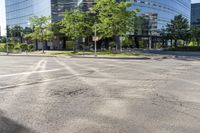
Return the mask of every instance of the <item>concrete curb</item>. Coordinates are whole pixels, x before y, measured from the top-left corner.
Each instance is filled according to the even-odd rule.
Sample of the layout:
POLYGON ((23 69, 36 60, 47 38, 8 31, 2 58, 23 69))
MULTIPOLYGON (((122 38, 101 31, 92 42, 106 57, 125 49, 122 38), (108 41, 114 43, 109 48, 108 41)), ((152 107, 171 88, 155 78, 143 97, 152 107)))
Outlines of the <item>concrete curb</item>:
POLYGON ((54 55, 33 55, 29 54, 31 55, 27 54, 29 55, 17 54, 7 54, 9 55, 5 54, 0 54, 0 56, 15 56, 28 57, 58 57, 54 55))
POLYGON ((98 57, 93 56, 89 56, 77 55, 70 55, 71 58, 84 58, 99 59, 118 59, 133 60, 148 60, 153 58, 149 57, 118 57, 120 56, 116 57, 118 56, 114 57, 110 57, 106 56, 105 57, 101 56, 96 56, 98 57))
POLYGON ((153 56, 148 57, 142 56, 129 57, 127 56, 123 57, 117 56, 110 57, 112 56, 100 56, 94 57, 96 56, 80 55, 50 55, 34 54, 8 54, 8 55, 4 53, 2 53, 4 54, 0 53, 0 56, 14 56, 12 57, 16 56, 21 57, 19 56, 24 57, 64 57, 79 58, 83 58, 98 59, 119 59, 124 60, 122 59, 127 60, 151 60, 149 59, 158 60, 165 59, 176 58, 173 56, 163 56, 159 57, 153 56))

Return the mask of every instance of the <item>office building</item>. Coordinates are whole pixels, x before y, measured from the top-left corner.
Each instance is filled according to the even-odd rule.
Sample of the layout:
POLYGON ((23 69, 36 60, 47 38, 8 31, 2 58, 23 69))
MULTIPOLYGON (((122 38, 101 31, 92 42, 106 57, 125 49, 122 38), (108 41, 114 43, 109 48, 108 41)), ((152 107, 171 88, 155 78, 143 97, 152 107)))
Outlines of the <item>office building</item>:
POLYGON ((28 26, 28 22, 30 17, 33 16, 51 16, 53 22, 58 21, 62 18, 65 11, 66 10, 70 10, 75 8, 80 7, 84 10, 84 9, 89 8, 89 6, 93 3, 92 0, 6 0, 5 4, 6 8, 6 22, 7 26, 10 26, 19 25, 23 27, 24 27, 28 26))
MULTIPOLYGON (((19 25, 23 27, 27 27, 28 25, 29 18, 32 16, 51 16, 52 20, 53 23, 62 19, 65 11, 68 10, 72 10, 77 8, 81 8, 82 10, 86 10, 91 7, 94 3, 94 0, 6 0, 6 18, 7 26, 10 26, 19 25)), ((174 16, 182 14, 190 23, 191 9, 191 0, 127 0, 134 3, 132 6, 127 9, 128 10, 140 9, 139 15, 144 17, 144 22, 143 20, 144 26, 143 31, 139 32, 143 35, 147 35, 148 36, 150 35, 159 36, 159 32, 166 27, 166 26, 174 16)), ((53 43, 57 45, 50 48, 60 49, 65 47, 65 41, 60 41, 60 39, 53 43)), ((198 11, 193 16, 198 17, 199 13, 198 11)), ((117 2, 124 1, 126 0, 118 0, 117 1, 117 2)), ((196 11, 197 10, 198 10, 198 5, 197 7, 196 11)), ((192 6, 195 7, 197 6, 192 6)))
POLYGON ((194 27, 199 27, 200 29, 200 3, 195 3, 197 4, 192 4, 191 9, 191 25, 194 27))
POLYGON ((160 30, 165 28, 168 22, 169 24, 170 20, 174 18, 174 16, 179 15, 183 15, 183 17, 187 18, 190 23, 191 5, 191 0, 128 0, 134 3, 132 7, 127 10, 131 10, 138 9, 140 10, 139 15, 145 16, 146 19, 149 14, 149 16, 150 20, 153 25, 152 27, 153 32, 151 33, 157 34, 155 31, 155 30, 160 31, 160 30), (153 19, 155 20, 152 20, 153 19))

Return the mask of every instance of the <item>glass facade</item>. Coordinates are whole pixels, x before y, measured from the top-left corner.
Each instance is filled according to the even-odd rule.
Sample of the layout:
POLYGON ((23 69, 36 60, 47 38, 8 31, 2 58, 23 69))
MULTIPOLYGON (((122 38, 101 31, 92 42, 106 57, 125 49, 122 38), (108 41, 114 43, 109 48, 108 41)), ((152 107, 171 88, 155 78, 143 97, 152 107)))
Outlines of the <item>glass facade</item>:
POLYGON ((27 25, 28 21, 28 18, 33 15, 33 4, 32 0, 7 0, 5 1, 6 7, 6 21, 7 25, 11 26, 15 25, 19 25, 23 26, 27 25))
POLYGON ((5 1, 6 7, 6 21, 7 25, 12 26, 16 25, 20 25, 20 26, 24 27, 28 26, 28 22, 30 17, 33 16, 50 16, 51 14, 51 5, 49 0, 14 0, 7 0, 5 1))
POLYGON ((6 0, 6 21, 7 25, 11 26, 18 25, 24 27, 28 26, 28 22, 30 17, 33 16, 50 16, 52 17, 52 21, 58 21, 62 18, 65 11, 66 10, 70 10, 79 7, 84 10, 88 9, 93 3, 93 0, 6 0))
POLYGON ((174 16, 181 14, 186 18, 187 18, 190 23, 191 4, 191 0, 128 0, 126 1, 130 1, 134 3, 132 7, 127 10, 140 9, 140 11, 139 15, 145 15, 146 17, 146 14, 157 14, 156 20, 154 21, 157 21, 157 30, 159 30, 165 28, 166 24, 170 22, 170 20, 174 18, 174 16))
MULTIPOLYGON (((6 15, 7 25, 13 26, 14 25, 20 25, 24 27, 28 25, 28 23, 29 17, 34 16, 50 16, 52 17, 52 21, 58 21, 62 18, 65 11, 66 10, 70 10, 79 7, 81 7, 81 9, 86 10, 90 7, 91 7, 94 2, 94 0, 6 0, 6 15)), ((153 22, 157 24, 153 27, 159 30, 163 28, 165 28, 166 24, 170 22, 171 19, 176 15, 182 14, 185 17, 190 21, 191 4, 191 0, 126 0, 133 2, 133 6, 127 10, 140 9, 140 11, 139 15, 144 15, 146 18, 148 14, 152 15, 157 16, 155 21, 153 22)), ((195 15, 199 15, 197 11, 195 15)), ((121 0, 116 0, 119 1, 123 1, 121 0)))
POLYGON ((68 10, 74 9, 79 7, 80 8, 84 10, 86 10, 94 3, 93 1, 95 0, 66 0, 68 1, 64 0, 52 0, 52 4, 51 2, 52 6, 51 5, 52 9, 52 17, 53 21, 58 21, 63 18, 64 13, 67 9, 68 10))
POLYGON ((192 4, 191 11, 191 24, 194 26, 196 26, 200 27, 200 26, 197 22, 198 18, 200 21, 200 3, 196 3, 198 4, 192 4))

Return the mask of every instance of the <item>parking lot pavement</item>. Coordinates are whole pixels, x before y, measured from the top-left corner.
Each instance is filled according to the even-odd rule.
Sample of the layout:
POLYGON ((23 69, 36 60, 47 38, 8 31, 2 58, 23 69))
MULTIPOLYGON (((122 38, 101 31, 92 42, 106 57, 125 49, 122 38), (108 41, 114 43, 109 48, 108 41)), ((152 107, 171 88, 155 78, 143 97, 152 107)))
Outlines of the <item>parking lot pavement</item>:
POLYGON ((102 59, 83 59, 63 57, 30 57, 0 56, 0 133, 97 133, 196 133, 200 132, 200 64, 199 60, 174 59, 154 60, 134 60, 102 59))

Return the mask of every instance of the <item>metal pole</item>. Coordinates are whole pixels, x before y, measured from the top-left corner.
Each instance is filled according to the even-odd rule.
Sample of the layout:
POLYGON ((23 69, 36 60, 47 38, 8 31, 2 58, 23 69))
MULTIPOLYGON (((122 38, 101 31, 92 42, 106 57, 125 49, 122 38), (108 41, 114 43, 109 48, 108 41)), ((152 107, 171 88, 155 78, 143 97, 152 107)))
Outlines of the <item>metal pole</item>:
POLYGON ((95 51, 94 55, 97 56, 97 34, 96 21, 95 23, 95 51))
POLYGON ((9 51, 8 46, 8 35, 6 35, 6 51, 8 56, 9 52, 8 49, 9 51))

